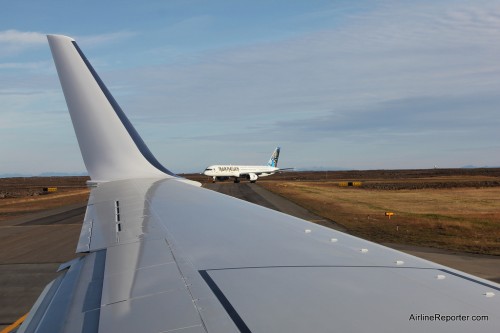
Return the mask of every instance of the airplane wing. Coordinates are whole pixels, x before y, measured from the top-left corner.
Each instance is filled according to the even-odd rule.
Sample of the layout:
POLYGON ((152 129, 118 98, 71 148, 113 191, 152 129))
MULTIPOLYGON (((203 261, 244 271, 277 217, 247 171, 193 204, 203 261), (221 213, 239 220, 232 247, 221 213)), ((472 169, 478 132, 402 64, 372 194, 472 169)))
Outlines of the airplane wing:
POLYGON ((131 136, 130 124, 116 109, 115 102, 73 40, 63 36, 48 37, 85 162, 93 179, 91 192, 77 248, 84 255, 60 266, 61 275, 47 286, 18 332, 172 332, 181 333, 218 332, 500 332, 500 285, 456 270, 411 256, 337 231, 198 187, 167 172, 139 148, 142 141, 131 136), (122 150, 106 152, 102 146, 96 147, 89 136, 98 137, 100 141, 124 140, 120 143, 103 142, 105 148, 122 150), (147 170, 137 170, 134 166, 120 165, 131 156, 147 170), (94 156, 93 150, 103 155, 94 156))

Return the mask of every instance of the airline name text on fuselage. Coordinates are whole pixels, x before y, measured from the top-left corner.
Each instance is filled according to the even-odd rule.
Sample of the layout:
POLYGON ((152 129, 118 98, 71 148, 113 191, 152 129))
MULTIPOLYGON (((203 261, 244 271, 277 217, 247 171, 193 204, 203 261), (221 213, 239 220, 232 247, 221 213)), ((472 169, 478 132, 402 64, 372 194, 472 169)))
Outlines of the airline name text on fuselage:
POLYGON ((218 169, 218 171, 222 172, 227 171, 231 171, 231 172, 235 171, 239 171, 239 167, 231 166, 219 166, 218 169))

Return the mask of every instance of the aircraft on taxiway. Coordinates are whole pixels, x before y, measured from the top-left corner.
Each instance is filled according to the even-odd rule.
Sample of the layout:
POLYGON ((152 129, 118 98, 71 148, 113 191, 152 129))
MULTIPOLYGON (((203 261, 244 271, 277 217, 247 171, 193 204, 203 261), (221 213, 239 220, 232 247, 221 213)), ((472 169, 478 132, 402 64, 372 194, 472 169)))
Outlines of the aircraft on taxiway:
POLYGON ((202 174, 213 177, 213 182, 226 180, 233 176, 235 183, 239 183, 241 177, 248 179, 251 183, 255 183, 259 177, 262 177, 272 175, 282 170, 287 170, 293 168, 281 168, 283 169, 277 168, 280 150, 280 147, 276 147, 271 156, 267 164, 268 165, 256 166, 232 165, 212 165, 206 168, 202 174))

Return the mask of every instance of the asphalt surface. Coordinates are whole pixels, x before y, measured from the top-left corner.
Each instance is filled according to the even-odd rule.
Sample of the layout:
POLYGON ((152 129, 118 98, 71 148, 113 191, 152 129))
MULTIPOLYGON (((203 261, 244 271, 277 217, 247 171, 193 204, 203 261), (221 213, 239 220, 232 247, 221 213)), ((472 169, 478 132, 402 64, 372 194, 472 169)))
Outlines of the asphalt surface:
POLYGON ((1 222, 0 227, 0 330, 6 327, 28 312, 46 285, 59 275, 56 271, 60 264, 68 261, 76 257, 75 251, 79 236, 87 204, 77 204, 29 215, 17 219, 1 222))
MULTIPOLYGON (((75 250, 86 208, 85 203, 42 212, 9 221, 5 221, 0 224, 0 330, 16 320, 29 310, 45 286, 59 274, 55 272, 60 264, 70 260, 76 256, 75 250)), ((254 184, 244 182, 237 184, 227 182, 223 183, 207 184, 204 187, 307 220, 342 231, 345 229, 334 222, 318 216, 297 205, 254 184)), ((446 251, 399 245, 385 244, 399 250, 500 283, 500 257, 466 254, 457 254, 446 251)))
POLYGON ((71 224, 80 224, 84 215, 86 211, 86 205, 72 209, 71 209, 58 213, 49 216, 37 218, 20 224, 24 226, 33 225, 38 225, 71 224))

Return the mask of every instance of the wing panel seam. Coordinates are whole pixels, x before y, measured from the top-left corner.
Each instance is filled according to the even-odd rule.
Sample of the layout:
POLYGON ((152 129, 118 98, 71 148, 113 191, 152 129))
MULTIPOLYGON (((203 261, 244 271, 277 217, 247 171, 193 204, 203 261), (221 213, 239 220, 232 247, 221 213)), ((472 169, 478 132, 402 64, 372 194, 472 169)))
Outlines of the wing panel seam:
POLYGON ((233 306, 215 282, 210 276, 207 270, 199 270, 198 272, 207 284, 219 301, 241 333, 251 333, 251 331, 233 306))
POLYGON ((406 269, 429 270, 434 270, 443 272, 468 281, 500 291, 500 288, 488 283, 484 282, 478 280, 443 268, 425 267, 420 267, 410 266, 406 267, 384 266, 373 266, 367 265, 363 266, 351 265, 292 265, 285 265, 281 266, 277 265, 275 266, 258 266, 236 267, 217 268, 202 270, 206 272, 213 271, 235 270, 252 269, 263 269, 286 268, 373 268, 396 269, 406 269))

